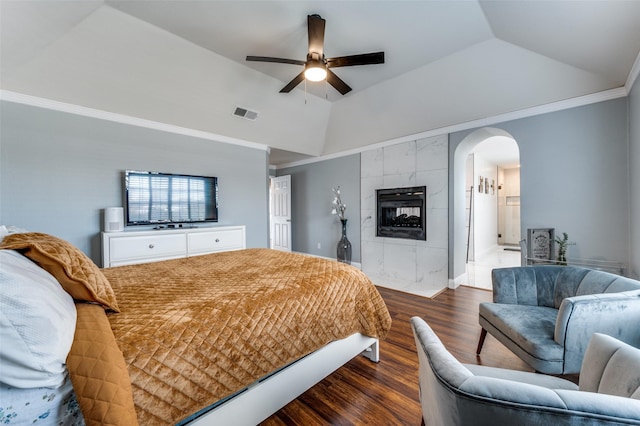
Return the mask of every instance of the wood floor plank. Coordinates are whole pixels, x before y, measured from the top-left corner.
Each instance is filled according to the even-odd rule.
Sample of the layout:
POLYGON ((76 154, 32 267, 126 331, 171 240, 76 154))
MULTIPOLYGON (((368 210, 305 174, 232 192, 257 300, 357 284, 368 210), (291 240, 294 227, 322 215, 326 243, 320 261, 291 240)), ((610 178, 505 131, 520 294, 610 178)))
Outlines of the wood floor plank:
POLYGON ((478 304, 492 300, 491 291, 462 286, 455 290, 448 289, 433 298, 426 298, 379 287, 380 292, 387 305, 393 321, 391 329, 386 339, 380 342, 381 361, 376 364, 363 357, 356 357, 295 400, 263 422, 264 426, 382 425, 419 425, 421 421, 421 411, 418 395, 418 362, 414 339, 409 321, 411 317, 418 316, 426 320, 450 352, 461 362, 487 365, 526 371, 532 371, 529 367, 489 334, 486 339, 481 357, 476 357, 475 352, 480 332, 478 321, 478 304))

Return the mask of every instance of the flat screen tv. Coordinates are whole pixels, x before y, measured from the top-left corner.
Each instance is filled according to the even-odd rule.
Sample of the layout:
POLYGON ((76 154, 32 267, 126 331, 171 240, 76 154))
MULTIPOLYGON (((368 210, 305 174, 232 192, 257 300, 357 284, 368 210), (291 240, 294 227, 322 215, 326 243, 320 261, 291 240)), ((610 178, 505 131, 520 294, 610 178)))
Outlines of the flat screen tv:
POLYGON ((218 190, 217 177, 199 176, 128 170, 124 174, 126 226, 145 225, 178 224, 204 222, 218 222, 218 190))

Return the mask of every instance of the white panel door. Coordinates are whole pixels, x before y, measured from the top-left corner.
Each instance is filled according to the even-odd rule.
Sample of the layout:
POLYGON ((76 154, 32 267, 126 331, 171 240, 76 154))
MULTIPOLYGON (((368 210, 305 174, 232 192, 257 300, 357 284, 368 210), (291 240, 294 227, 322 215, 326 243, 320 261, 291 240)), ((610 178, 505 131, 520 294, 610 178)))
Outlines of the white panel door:
POLYGON ((271 248, 286 251, 291 251, 291 243, 292 239, 291 230, 291 175, 276 177, 271 178, 271 204, 270 208, 271 212, 271 248))

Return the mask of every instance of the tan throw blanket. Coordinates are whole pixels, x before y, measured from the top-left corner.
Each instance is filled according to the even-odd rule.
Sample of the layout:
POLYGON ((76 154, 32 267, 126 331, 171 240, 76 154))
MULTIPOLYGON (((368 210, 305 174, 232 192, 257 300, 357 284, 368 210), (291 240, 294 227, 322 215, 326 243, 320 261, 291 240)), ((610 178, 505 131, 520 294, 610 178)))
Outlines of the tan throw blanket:
POLYGON ((77 303, 76 307, 77 311, 77 322, 73 345, 67 359, 67 365, 77 399, 87 426, 137 426, 137 417, 132 398, 132 393, 129 375, 121 352, 116 343, 105 312, 101 306, 95 304, 77 303))
POLYGON ((103 269, 115 292, 121 312, 107 315, 117 342, 124 355, 131 379, 134 401, 139 422, 145 425, 173 424, 233 393, 274 371, 330 342, 358 332, 370 336, 384 338, 392 322, 383 300, 368 278, 358 269, 336 262, 309 256, 264 249, 250 249, 154 263, 103 269))

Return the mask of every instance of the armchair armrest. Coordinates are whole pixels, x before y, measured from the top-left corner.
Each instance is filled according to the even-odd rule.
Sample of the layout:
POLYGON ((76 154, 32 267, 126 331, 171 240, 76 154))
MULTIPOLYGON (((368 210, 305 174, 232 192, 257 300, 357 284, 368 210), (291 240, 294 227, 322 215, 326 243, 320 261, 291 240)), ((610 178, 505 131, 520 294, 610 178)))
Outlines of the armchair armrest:
POLYGON ((635 346, 640 346, 640 328, 636 326, 640 320, 640 291, 628 291, 630 292, 595 294, 570 297, 563 300, 559 309, 554 334, 554 340, 564 347, 565 353, 565 373, 576 372, 580 371, 585 351, 591 336, 596 332, 608 335, 635 346))
POLYGON ((568 410, 591 413, 592 417, 599 418, 604 423, 603 417, 608 420, 607 424, 637 424, 640 420, 640 401, 634 399, 611 395, 581 391, 563 390, 558 389, 556 392, 566 405, 568 410))

